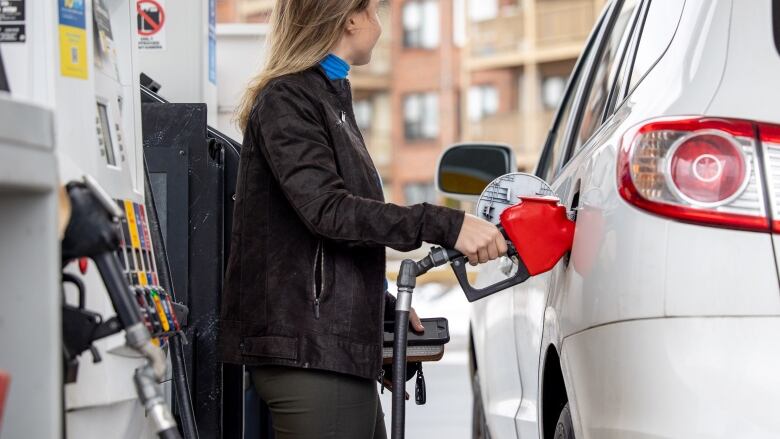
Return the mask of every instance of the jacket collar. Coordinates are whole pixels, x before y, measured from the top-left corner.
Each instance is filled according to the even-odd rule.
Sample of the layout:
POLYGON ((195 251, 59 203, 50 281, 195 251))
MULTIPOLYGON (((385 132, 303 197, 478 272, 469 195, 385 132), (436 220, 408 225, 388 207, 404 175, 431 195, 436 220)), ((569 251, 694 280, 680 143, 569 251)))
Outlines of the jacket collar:
POLYGON ((351 94, 349 88, 349 83, 348 79, 341 79, 333 80, 329 79, 323 67, 319 63, 309 68, 306 72, 312 72, 324 82, 327 89, 334 95, 341 97, 345 94, 351 94))

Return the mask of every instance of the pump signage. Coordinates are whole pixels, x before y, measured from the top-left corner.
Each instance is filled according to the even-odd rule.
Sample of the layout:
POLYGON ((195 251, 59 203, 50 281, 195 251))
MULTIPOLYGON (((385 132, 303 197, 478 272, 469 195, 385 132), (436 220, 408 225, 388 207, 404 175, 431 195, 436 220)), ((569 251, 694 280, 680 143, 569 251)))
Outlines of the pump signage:
POLYGON ((0 0, 0 43, 13 42, 24 42, 26 39, 25 16, 25 0, 0 0))
POLYGON ((136 3, 137 19, 136 19, 138 39, 138 46, 139 50, 165 50, 166 42, 166 29, 165 25, 166 17, 166 13, 163 0, 137 0, 136 3))
POLYGON ((88 75, 86 19, 85 0, 59 0, 59 23, 60 69, 63 76, 81 79, 87 79, 88 75))

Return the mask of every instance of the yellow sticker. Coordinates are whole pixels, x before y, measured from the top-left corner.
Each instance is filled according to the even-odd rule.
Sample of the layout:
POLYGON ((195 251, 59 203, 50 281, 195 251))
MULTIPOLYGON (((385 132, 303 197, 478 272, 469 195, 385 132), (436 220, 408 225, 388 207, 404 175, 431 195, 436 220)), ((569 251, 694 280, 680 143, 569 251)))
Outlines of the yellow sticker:
POLYGON ((129 233, 130 231, 131 244, 133 248, 141 248, 140 244, 139 233, 137 226, 134 209, 132 202, 128 200, 124 200, 125 211, 127 218, 129 233))
POLYGON ((88 79, 87 49, 87 35, 86 30, 68 26, 60 25, 59 29, 61 74, 66 77, 70 77, 80 79, 88 79))
POLYGON ((61 72, 63 76, 81 79, 87 79, 88 75, 87 50, 86 13, 85 0, 59 0, 58 23, 59 35, 61 72))

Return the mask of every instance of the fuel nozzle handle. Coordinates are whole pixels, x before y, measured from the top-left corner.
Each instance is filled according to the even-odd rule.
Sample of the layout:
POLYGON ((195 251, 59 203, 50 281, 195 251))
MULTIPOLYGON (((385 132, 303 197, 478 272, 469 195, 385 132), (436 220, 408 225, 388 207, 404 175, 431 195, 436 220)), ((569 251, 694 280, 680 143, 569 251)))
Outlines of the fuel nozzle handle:
POLYGON ((63 267, 72 258, 89 257, 95 262, 120 321, 125 329, 143 321, 126 282, 116 252, 119 247, 120 237, 118 217, 122 213, 116 211, 116 207, 93 180, 87 178, 82 182, 74 182, 66 185, 72 208, 72 214, 62 242, 63 267))
POLYGON ((62 258, 63 266, 72 259, 82 257, 89 257, 95 262, 113 306, 125 331, 128 345, 136 349, 149 359, 155 373, 160 379, 164 376, 166 364, 164 355, 160 349, 152 344, 150 334, 144 325, 142 317, 134 299, 134 295, 126 281, 116 252, 119 248, 121 234, 118 220, 123 214, 95 180, 87 176, 83 181, 68 183, 67 189, 72 209, 72 214, 62 242, 62 258))
MULTIPOLYGON (((473 302, 488 296, 519 284, 527 280, 531 276, 520 258, 516 258, 518 267, 516 272, 510 277, 502 281, 484 288, 474 288, 469 282, 466 267, 468 260, 464 255, 451 261, 451 265, 457 279, 469 302, 473 302)), ((510 256, 508 252, 507 256, 510 256)))
MULTIPOLYGON (((513 276, 503 281, 485 288, 479 289, 470 285, 467 274, 466 267, 469 259, 459 251, 452 249, 447 249, 440 247, 433 247, 427 257, 417 263, 417 271, 418 275, 426 272, 434 267, 450 263, 458 281, 468 300, 472 302, 523 282, 530 277, 528 272, 520 257, 515 258, 518 262, 518 269, 513 276)), ((518 256, 518 253, 503 227, 499 225, 498 227, 505 239, 507 244, 507 257, 518 256)))

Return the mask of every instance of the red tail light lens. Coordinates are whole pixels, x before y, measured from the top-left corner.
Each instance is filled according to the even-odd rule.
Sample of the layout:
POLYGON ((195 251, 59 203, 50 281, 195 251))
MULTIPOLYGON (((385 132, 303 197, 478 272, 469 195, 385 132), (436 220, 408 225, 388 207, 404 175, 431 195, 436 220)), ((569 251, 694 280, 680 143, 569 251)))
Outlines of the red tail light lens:
POLYGON ((710 205, 724 204, 738 195, 748 182, 746 161, 739 145, 727 136, 717 132, 709 132, 699 133, 695 132, 678 140, 669 153, 669 175, 672 187, 680 198, 693 204, 710 205))
POLYGON ((709 118, 653 120, 629 132, 624 138, 618 161, 618 184, 620 193, 625 200, 639 208, 664 216, 695 223, 750 230, 768 230, 769 225, 764 204, 763 190, 757 157, 753 125, 749 122, 709 118))

